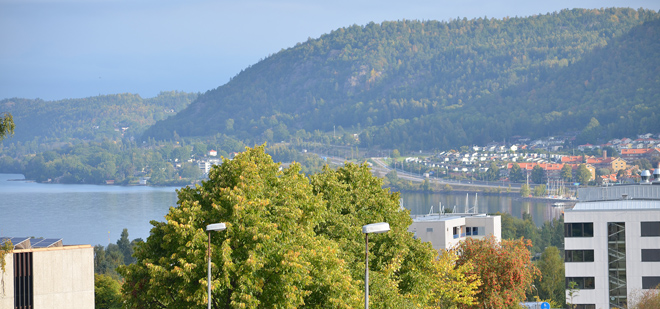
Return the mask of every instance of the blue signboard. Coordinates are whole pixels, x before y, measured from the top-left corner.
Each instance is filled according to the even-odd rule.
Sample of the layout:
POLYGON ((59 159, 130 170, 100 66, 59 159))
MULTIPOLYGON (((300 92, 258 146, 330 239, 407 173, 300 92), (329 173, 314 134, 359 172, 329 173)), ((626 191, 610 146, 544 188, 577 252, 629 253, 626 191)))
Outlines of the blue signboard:
POLYGON ((547 302, 542 302, 541 305, 541 309, 549 309, 551 308, 549 303, 547 302))

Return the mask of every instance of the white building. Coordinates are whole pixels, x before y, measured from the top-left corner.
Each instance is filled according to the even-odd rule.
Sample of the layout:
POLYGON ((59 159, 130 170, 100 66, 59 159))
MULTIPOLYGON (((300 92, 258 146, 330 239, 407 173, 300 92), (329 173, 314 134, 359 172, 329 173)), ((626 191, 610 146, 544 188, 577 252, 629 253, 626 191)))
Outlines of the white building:
POLYGON ((212 167, 212 166, 217 165, 219 165, 223 162, 219 159, 212 158, 210 159, 202 160, 198 161, 198 166, 203 175, 207 175, 212 167))
MULTIPOLYGON (((614 186, 579 189, 578 194, 580 201, 574 208, 565 211, 565 269, 567 288, 570 281, 576 282, 579 290, 571 302, 581 309, 598 308, 625 308, 632 295, 639 294, 642 290, 654 288, 660 283, 660 183, 648 184, 614 186)), ((567 289, 567 301, 570 301, 567 289)))
POLYGON ((63 308, 94 308, 94 257, 93 246, 87 245, 63 246, 61 239, 32 239, 25 237, 1 237, 0 244, 2 244, 7 240, 11 240, 14 247, 12 252, 5 255, 6 268, 4 272, 1 271, 2 287, 0 291, 0 308, 51 308, 56 309, 63 308))
POLYGON ((469 238, 481 238, 492 235, 496 237, 497 241, 501 239, 501 217, 482 214, 462 213, 449 213, 447 214, 433 214, 414 218, 413 223, 409 226, 408 231, 414 233, 416 238, 419 238, 423 242, 431 242, 434 249, 438 250, 451 248, 455 246, 462 240, 469 238))

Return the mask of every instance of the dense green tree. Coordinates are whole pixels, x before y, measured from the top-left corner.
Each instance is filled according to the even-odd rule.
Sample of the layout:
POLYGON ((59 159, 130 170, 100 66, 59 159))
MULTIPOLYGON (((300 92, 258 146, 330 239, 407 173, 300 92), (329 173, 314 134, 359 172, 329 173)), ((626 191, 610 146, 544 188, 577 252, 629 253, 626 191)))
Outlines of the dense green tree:
POLYGON ((561 178, 565 181, 570 181, 573 177, 572 172, 572 168, 569 164, 565 164, 562 166, 561 173, 561 178))
POLYGON ((133 246, 128 238, 128 232, 126 228, 124 228, 121 234, 120 238, 117 242, 117 245, 119 249, 123 256, 123 264, 130 264, 135 262, 135 260, 133 256, 132 258, 133 250, 133 246))
POLYGON ((110 276, 101 274, 94 274, 94 292, 95 308, 104 309, 118 309, 122 308, 122 301, 120 289, 121 287, 120 283, 115 279, 110 276))
POLYGON ((509 172, 509 180, 512 182, 519 182, 525 180, 522 169, 520 167, 517 163, 513 163, 513 164, 509 172))
POLYGON ((565 302, 565 286, 564 263, 562 256, 557 247, 549 246, 542 253, 540 258, 536 263, 537 268, 541 271, 541 277, 537 278, 535 285, 538 290, 538 296, 542 299, 551 299, 557 304, 563 305, 565 302))
POLYGON ((576 175, 577 180, 580 184, 584 185, 588 184, 588 183, 592 177, 591 173, 584 164, 580 164, 577 171, 577 177, 576 175))
POLYGON ((533 195, 536 197, 540 197, 545 195, 547 194, 547 190, 546 185, 542 184, 542 185, 535 186, 533 190, 533 195))
POLYGON ((499 168, 495 162, 491 162, 489 167, 486 173, 488 180, 494 181, 499 179, 500 177, 499 168))
POLYGON ((212 169, 208 180, 197 186, 178 190, 178 207, 170 209, 165 222, 151 222, 154 226, 147 241, 136 248, 137 263, 119 269, 124 278, 123 291, 127 307, 198 306, 206 303, 206 250, 207 234, 203 228, 210 223, 225 222, 228 230, 212 234, 213 285, 213 307, 296 307, 303 306, 356 307, 361 306, 364 269, 364 236, 360 230, 362 225, 375 222, 389 222, 391 232, 370 236, 371 299, 373 308, 398 308, 429 303, 431 295, 427 288, 431 284, 435 251, 430 246, 412 238, 407 229, 411 222, 408 212, 399 208, 398 195, 381 188, 381 180, 372 176, 367 165, 349 164, 335 171, 325 167, 323 172, 306 178, 297 163, 281 171, 261 146, 239 154, 236 158, 212 169))
POLYGON ((531 173, 531 180, 536 184, 542 184, 546 182, 546 173, 544 169, 539 165, 535 165, 531 173))

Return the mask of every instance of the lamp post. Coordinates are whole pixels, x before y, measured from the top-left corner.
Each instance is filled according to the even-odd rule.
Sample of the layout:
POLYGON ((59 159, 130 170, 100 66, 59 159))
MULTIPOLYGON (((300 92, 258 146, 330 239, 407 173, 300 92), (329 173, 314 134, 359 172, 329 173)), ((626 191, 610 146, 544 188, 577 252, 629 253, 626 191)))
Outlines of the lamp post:
POLYGON ((362 231, 365 235, 365 244, 366 248, 365 253, 365 309, 369 309, 369 280, 368 257, 368 237, 369 233, 384 233, 390 230, 389 224, 385 222, 381 222, 379 223, 374 223, 365 225, 362 227, 362 231))
POLYGON ((213 224, 207 225, 206 230, 208 233, 208 309, 211 309, 211 246, 211 232, 214 231, 222 231, 226 229, 226 227, 225 223, 217 223, 213 224))

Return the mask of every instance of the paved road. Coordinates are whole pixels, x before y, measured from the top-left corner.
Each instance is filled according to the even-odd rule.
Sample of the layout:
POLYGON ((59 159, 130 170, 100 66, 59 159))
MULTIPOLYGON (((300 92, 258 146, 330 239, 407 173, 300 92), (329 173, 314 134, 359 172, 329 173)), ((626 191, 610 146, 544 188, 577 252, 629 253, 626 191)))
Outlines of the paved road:
MULTIPOLYGON (((445 185, 443 184, 456 185, 460 185, 480 187, 498 188, 505 188, 511 185, 511 188, 519 189, 522 185, 521 183, 511 183, 504 181, 492 181, 470 180, 455 180, 430 177, 429 180, 434 184, 445 185)), ((383 158, 373 157, 369 158, 376 164, 371 168, 376 172, 386 174, 393 170, 383 160, 383 158)), ((416 174, 397 168, 397 176, 402 179, 409 180, 415 182, 422 182, 426 179, 423 175, 416 174)), ((320 154, 316 154, 320 157, 326 158, 329 163, 340 166, 344 166, 345 158, 329 156, 320 154)), ((534 188, 537 184, 530 184, 530 190, 534 188)))

